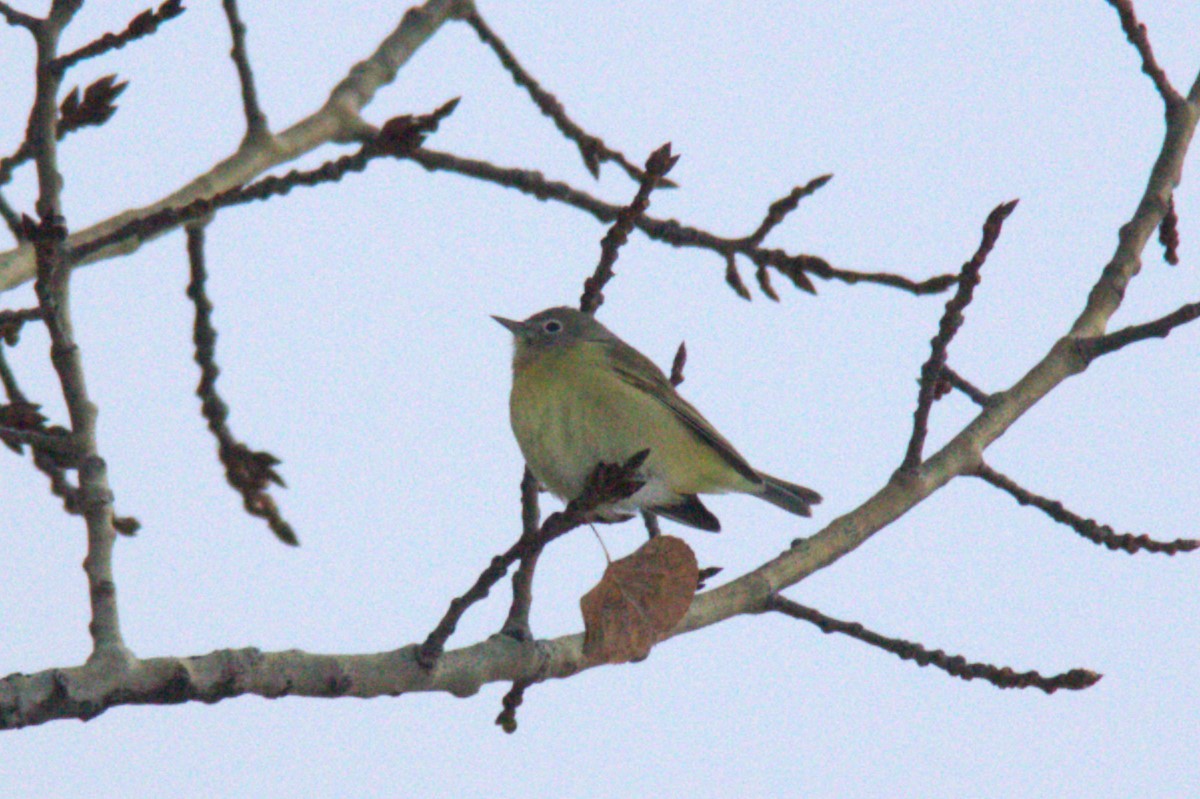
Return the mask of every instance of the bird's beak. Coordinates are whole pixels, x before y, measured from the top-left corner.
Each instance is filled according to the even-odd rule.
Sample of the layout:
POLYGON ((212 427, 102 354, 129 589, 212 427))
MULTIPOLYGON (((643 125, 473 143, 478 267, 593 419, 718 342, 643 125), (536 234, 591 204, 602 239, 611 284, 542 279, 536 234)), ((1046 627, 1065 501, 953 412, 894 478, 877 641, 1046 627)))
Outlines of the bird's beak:
POLYGON ((511 332, 514 336, 518 336, 523 332, 524 328, 523 323, 502 317, 493 315, 492 318, 511 332))

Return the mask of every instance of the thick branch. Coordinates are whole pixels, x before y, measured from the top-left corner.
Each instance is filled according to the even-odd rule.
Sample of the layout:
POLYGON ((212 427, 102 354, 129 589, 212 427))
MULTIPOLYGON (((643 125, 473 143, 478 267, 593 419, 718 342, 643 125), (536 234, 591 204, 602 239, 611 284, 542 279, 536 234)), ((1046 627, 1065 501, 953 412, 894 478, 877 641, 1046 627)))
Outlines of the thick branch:
POLYGON ((55 3, 44 26, 37 32, 37 62, 35 98, 27 134, 37 168, 39 192, 35 205, 41 222, 26 221, 27 234, 35 252, 37 276, 35 287, 42 319, 51 340, 50 358, 58 377, 71 422, 71 433, 78 450, 79 506, 87 525, 87 555, 84 561, 92 612, 89 628, 93 642, 92 660, 122 667, 133 657, 125 647, 120 628, 112 566, 112 553, 116 535, 112 511, 112 493, 108 484, 105 461, 99 455, 96 434, 97 408, 89 398, 80 350, 75 340, 70 307, 70 270, 64 247, 67 231, 60 198, 62 180, 57 167, 56 100, 61 78, 52 66, 60 33, 78 8, 78 3, 55 3))
MULTIPOLYGON (((357 140, 374 132, 359 113, 371 102, 378 90, 392 81, 400 68, 446 22, 464 11, 462 0, 428 0, 424 4, 407 11, 397 27, 367 59, 355 65, 334 89, 321 109, 268 141, 249 147, 244 147, 173 193, 150 206, 125 212, 72 235, 66 244, 72 252, 88 249, 87 263, 130 253, 137 250, 147 239, 131 236, 111 241, 102 248, 87 248, 90 244, 136 221, 166 210, 184 207, 196 200, 247 184, 255 177, 277 165, 291 161, 326 143, 357 140)), ((25 245, 0 255, 0 292, 32 279, 34 273, 33 247, 25 245)), ((154 235, 161 235, 174 227, 169 226, 154 235)))

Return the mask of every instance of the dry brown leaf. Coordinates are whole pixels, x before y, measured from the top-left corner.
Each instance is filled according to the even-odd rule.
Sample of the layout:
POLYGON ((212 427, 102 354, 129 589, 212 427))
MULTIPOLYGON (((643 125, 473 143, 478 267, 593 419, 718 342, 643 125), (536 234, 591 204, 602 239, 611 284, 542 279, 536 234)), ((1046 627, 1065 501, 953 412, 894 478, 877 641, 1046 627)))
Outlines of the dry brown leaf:
POLYGON ((642 658, 683 618, 690 606, 698 584, 698 566, 694 553, 681 538, 661 535, 651 539, 632 554, 609 564, 600 582, 581 598, 580 603, 585 625, 584 656, 593 663, 622 663, 642 658))

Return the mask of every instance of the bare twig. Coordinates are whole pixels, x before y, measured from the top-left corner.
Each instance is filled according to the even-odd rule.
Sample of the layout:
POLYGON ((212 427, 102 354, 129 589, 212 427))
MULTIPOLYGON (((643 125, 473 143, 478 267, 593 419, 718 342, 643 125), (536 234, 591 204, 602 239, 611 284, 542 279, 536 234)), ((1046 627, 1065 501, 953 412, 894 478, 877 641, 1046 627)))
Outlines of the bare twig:
POLYGON ((841 633, 896 655, 905 660, 912 660, 922 667, 931 665, 964 680, 982 679, 1000 688, 1037 688, 1050 695, 1059 689, 1080 690, 1096 684, 1103 676, 1089 670, 1075 669, 1047 678, 1036 671, 1016 672, 1009 667, 1000 667, 984 663, 970 662, 961 656, 951 656, 941 650, 929 651, 919 644, 901 639, 887 637, 866 629, 859 623, 838 620, 774 593, 768 604, 768 608, 793 618, 810 622, 827 634, 841 633))
POLYGON ((1021 505, 1032 505, 1054 520, 1070 527, 1081 536, 1096 544, 1102 545, 1111 550, 1120 550, 1132 555, 1140 551, 1173 555, 1180 552, 1190 552, 1200 547, 1200 540, 1182 539, 1166 542, 1155 540, 1146 535, 1118 534, 1111 527, 1077 515, 1067 510, 1061 503, 1033 493, 1021 487, 1008 477, 981 463, 973 474, 1009 494, 1021 505))
POLYGON ((502 699, 502 710, 495 720, 495 724, 501 727, 505 733, 511 734, 516 732, 518 726, 516 718, 516 710, 523 702, 525 690, 532 685, 531 681, 521 680, 513 683, 511 688, 502 699))
POLYGON ((255 142, 270 136, 267 119, 259 104, 252 71, 246 46, 246 28, 239 15, 236 0, 223 0, 223 6, 232 35, 232 45, 231 56, 236 67, 241 87, 243 109, 247 124, 245 138, 246 142, 255 142))
MULTIPOLYGON (((393 81, 401 67, 449 21, 464 14, 465 0, 426 0, 409 9, 372 52, 350 68, 330 92, 321 107, 274 136, 270 142, 258 147, 242 147, 215 162, 210 168, 151 205, 122 212, 70 235, 67 248, 76 253, 83 246, 134 221, 164 210, 182 208, 197 199, 246 185, 275 166, 286 164, 330 142, 360 142, 375 130, 360 116, 363 109, 372 102, 380 89, 393 81)), ((33 279, 36 270, 31 246, 23 245, 0 253, 0 292, 33 279)), ((132 253, 147 240, 142 238, 126 238, 110 244, 106 249, 92 250, 84 264, 132 253)), ((159 229, 158 236, 174 228, 159 229)))
MULTIPOLYGON (((533 640, 530 619, 533 579, 540 550, 531 552, 520 558, 519 565, 512 579, 513 597, 509 613, 502 628, 503 633, 521 641, 533 640)), ((537 535, 540 522, 540 512, 538 498, 540 487, 537 480, 526 465, 520 486, 522 531, 521 540, 531 539, 537 535)))
POLYGON ((112 555, 116 534, 113 522, 112 499, 104 459, 99 455, 96 434, 97 409, 88 394, 80 349, 74 337, 70 301, 70 268, 64 247, 68 230, 62 213, 61 192, 62 181, 57 162, 57 96, 62 76, 52 66, 61 33, 78 9, 81 3, 54 2, 36 34, 37 63, 34 101, 26 136, 35 160, 39 191, 35 206, 40 221, 26 220, 24 227, 34 249, 36 264, 35 291, 51 343, 50 358, 57 374, 71 423, 71 434, 78 448, 79 506, 87 525, 87 554, 84 561, 92 613, 89 629, 93 642, 92 661, 103 661, 118 670, 133 661, 121 634, 112 565, 112 555))
POLYGON ((752 247, 758 247, 772 230, 781 223, 790 213, 796 209, 802 199, 813 194, 832 179, 832 174, 826 174, 813 179, 803 186, 797 186, 787 195, 771 204, 765 217, 759 227, 751 235, 746 238, 746 243, 752 247))
POLYGON ((1118 12, 1122 27, 1130 43, 1137 49, 1142 61, 1142 71, 1151 78, 1158 92, 1162 97, 1169 111, 1186 101, 1171 84, 1165 72, 1155 59, 1148 37, 1146 26, 1137 19, 1133 6, 1132 0, 1107 0, 1118 12))
POLYGON ((282 517, 273 499, 266 490, 270 482, 282 487, 285 483, 274 468, 281 462, 269 452, 252 450, 234 437, 227 424, 229 409, 216 390, 216 382, 220 371, 215 362, 216 332, 211 323, 212 305, 207 296, 205 285, 207 278, 204 255, 204 233, 202 225, 188 225, 187 230, 187 246, 191 275, 186 294, 195 306, 193 338, 195 346, 194 358, 201 371, 201 377, 195 393, 202 400, 202 412, 209 429, 217 440, 219 457, 226 470, 226 479, 242 496, 245 510, 252 515, 264 519, 274 534, 284 543, 295 546, 300 543, 291 527, 282 517))
POLYGON ((1151 338, 1165 338, 1177 327, 1191 322, 1200 317, 1200 303, 1190 303, 1182 306, 1177 310, 1158 319, 1142 324, 1129 326, 1104 335, 1080 339, 1078 345, 1080 353, 1087 363, 1099 357, 1116 351, 1128 345, 1151 338))
POLYGON ((0 340, 9 345, 15 345, 19 339, 20 331, 26 323, 42 319, 42 308, 30 308, 28 309, 6 310, 0 311, 0 340))
POLYGON ((650 194, 678 160, 679 156, 672 156, 670 143, 666 143, 650 155, 646 162, 646 170, 634 199, 618 213, 615 221, 601 241, 601 257, 593 275, 585 280, 584 290, 580 300, 580 309, 586 313, 593 315, 604 301, 603 288, 614 275, 613 268, 621 247, 625 244, 632 229, 649 205, 650 194))
MULTIPOLYGON (((755 262, 775 268, 805 290, 810 290, 800 283, 808 273, 824 280, 837 280, 847 284, 870 283, 892 287, 917 295, 936 294, 955 284, 956 275, 946 274, 918 281, 896 274, 881 272, 865 272, 835 268, 820 257, 804 254, 792 255, 782 250, 749 247, 745 237, 727 238, 669 219, 665 220, 643 215, 634 225, 651 239, 678 247, 695 247, 719 254, 728 269, 728 254, 741 254, 755 262)), ((408 157, 428 171, 444 171, 467 176, 516 190, 541 200, 553 200, 583 210, 602 222, 611 224, 623 207, 605 202, 564 182, 547 180, 540 172, 498 166, 482 160, 466 158, 422 147, 408 157)))
POLYGON ((939 325, 939 332, 931 341, 931 356, 922 366, 917 407, 914 413, 913 432, 900 471, 911 474, 920 464, 927 431, 928 418, 935 395, 936 384, 946 361, 948 346, 963 322, 962 312, 971 301, 974 288, 978 283, 980 270, 1000 234, 1004 221, 1016 207, 1017 201, 1013 200, 997 206, 989 215, 984 225, 981 243, 972 258, 963 265, 958 280, 958 289, 948 302, 939 325))
POLYGON ((992 396, 979 389, 962 377, 948 365, 943 365, 940 376, 945 379, 951 387, 963 393, 979 406, 984 407, 988 405, 992 396))
POLYGON ((147 240, 180 225, 206 218, 219 209, 284 195, 299 186, 309 187, 337 181, 349 173, 363 172, 372 160, 383 157, 404 157, 413 149, 419 147, 423 137, 437 128, 439 122, 453 111, 458 102, 457 97, 430 114, 416 117, 407 115, 388 121, 373 140, 366 141, 357 153, 341 157, 312 170, 293 170, 282 176, 270 176, 244 187, 236 187, 208 197, 204 197, 178 208, 168 208, 133 220, 105 235, 98 237, 71 251, 72 262, 78 264, 100 251, 131 238, 147 240))
POLYGON ((458 622, 469 607, 487 597, 492 587, 503 578, 510 566, 519 559, 538 553, 554 540, 582 525, 598 521, 591 513, 602 505, 628 498, 644 485, 635 476, 649 454, 649 450, 642 450, 623 464, 599 463, 589 478, 581 495, 569 502, 564 510, 549 515, 533 536, 524 535, 504 553, 495 557, 467 592, 451 601, 447 613, 418 649, 417 660, 424 668, 433 668, 441 654, 446 642, 456 629, 458 622))
POLYGON ((185 10, 181 0, 167 0, 155 10, 148 9, 135 16, 121 33, 106 33, 98 39, 77 50, 56 58, 50 66, 60 74, 81 61, 92 58, 123 47, 130 42, 154 34, 163 23, 182 14, 185 10))
MULTIPOLYGON (((486 45, 491 48, 517 85, 525 88, 541 112, 552 120, 559 131, 576 145, 587 169, 593 176, 598 178, 600 165, 607 160, 619 164, 630 177, 639 182, 644 181, 645 173, 631 162, 621 153, 608 147, 600 138, 586 132, 568 116, 562 104, 522 67, 500 37, 489 27, 475 9, 464 18, 486 45)), ((669 180, 661 180, 659 185, 663 187, 675 187, 674 183, 669 180)))

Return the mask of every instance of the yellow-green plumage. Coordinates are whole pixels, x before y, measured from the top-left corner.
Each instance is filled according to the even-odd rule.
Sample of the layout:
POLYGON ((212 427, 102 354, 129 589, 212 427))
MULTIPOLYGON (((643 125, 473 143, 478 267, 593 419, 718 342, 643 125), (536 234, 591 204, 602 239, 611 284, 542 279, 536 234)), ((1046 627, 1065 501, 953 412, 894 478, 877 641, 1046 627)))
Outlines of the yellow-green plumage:
POLYGON ((714 493, 752 490, 753 484, 721 458, 717 452, 688 429, 666 405, 623 379, 614 369, 604 343, 581 342, 546 353, 515 372, 510 405, 511 422, 528 464, 543 483, 559 497, 571 498, 579 494, 596 462, 622 463, 642 449, 651 449, 642 470, 664 479, 668 488, 676 494, 714 493))
POLYGON ((821 499, 814 491, 756 472, 695 408, 681 398, 662 372, 648 359, 588 315, 570 308, 550 308, 521 323, 495 317, 516 336, 510 416, 515 436, 531 471, 550 491, 566 501, 578 496, 598 463, 622 463, 646 448, 650 452, 638 475, 646 485, 627 500, 601 512, 601 518, 620 519, 642 508, 702 529, 717 530, 720 524, 699 501, 696 494, 736 492, 759 496, 794 513, 809 515, 809 506, 821 499))

